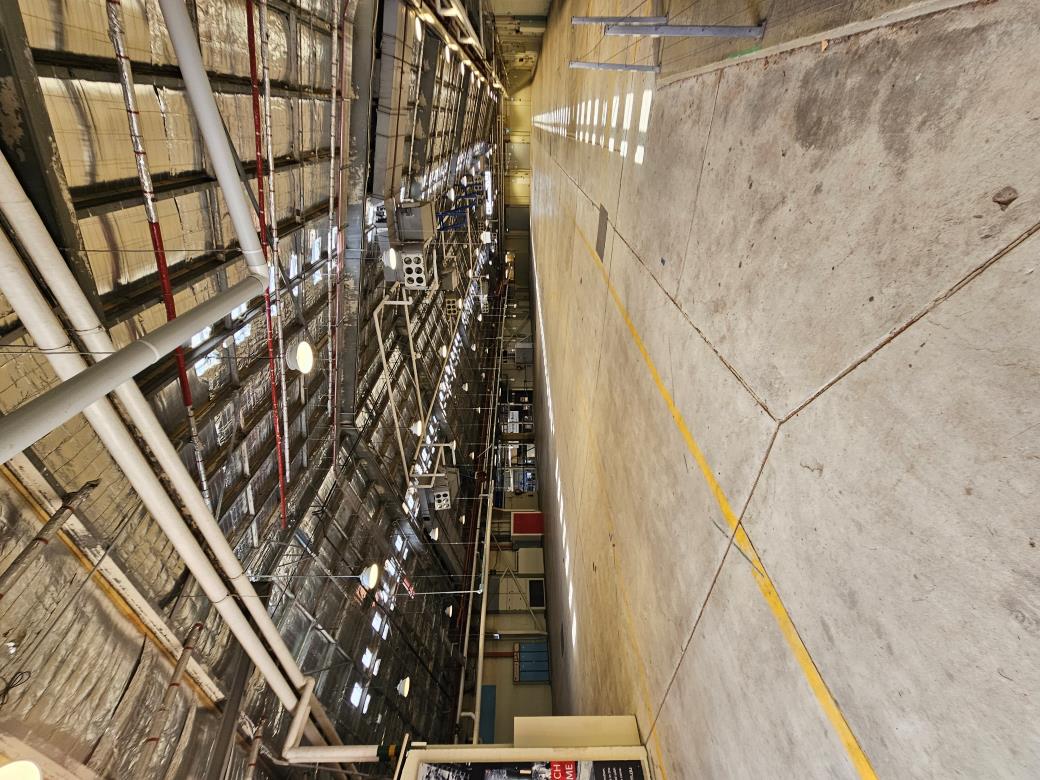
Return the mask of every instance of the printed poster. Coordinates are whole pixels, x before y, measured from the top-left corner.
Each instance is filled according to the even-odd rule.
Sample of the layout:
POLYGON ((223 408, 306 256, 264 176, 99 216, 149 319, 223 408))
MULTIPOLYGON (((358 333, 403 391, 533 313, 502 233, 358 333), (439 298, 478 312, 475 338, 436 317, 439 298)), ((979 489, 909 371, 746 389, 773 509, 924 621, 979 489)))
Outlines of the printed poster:
POLYGON ((504 763, 423 763, 419 765, 418 780, 645 780, 641 762, 637 760, 607 761, 585 761, 514 762, 504 763))

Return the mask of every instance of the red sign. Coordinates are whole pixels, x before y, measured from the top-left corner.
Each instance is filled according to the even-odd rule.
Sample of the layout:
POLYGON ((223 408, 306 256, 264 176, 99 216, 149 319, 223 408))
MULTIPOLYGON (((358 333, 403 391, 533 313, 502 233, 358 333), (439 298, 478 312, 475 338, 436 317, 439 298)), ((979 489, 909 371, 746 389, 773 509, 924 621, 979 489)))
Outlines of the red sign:
POLYGON ((512 513, 512 532, 515 534, 544 534, 544 520, 542 512, 538 511, 531 511, 519 512, 512 513))

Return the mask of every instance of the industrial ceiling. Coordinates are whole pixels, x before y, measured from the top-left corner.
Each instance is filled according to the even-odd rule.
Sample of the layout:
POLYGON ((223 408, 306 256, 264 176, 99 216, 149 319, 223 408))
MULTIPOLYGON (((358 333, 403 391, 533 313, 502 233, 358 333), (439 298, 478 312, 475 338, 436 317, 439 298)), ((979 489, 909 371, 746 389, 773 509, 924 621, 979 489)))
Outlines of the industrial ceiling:
POLYGON ((109 375, 112 402, 87 397, 66 416, 46 419, 46 435, 21 444, 12 435, 0 489, 5 556, 31 549, 42 521, 75 499, 60 534, 0 594, 1 677, 0 730, 29 745, 42 741, 102 777, 278 776, 295 703, 312 679, 314 696, 302 743, 380 746, 378 776, 392 766, 384 749, 404 737, 443 742, 469 733, 462 710, 475 681, 465 650, 479 618, 483 535, 490 521, 502 324, 511 274, 498 244, 502 212, 502 79, 527 63, 490 13, 452 3, 211 0, 71 0, 61 3, 0 2, 0 71, 4 279, 16 280, 0 286, 0 426, 28 417, 74 374, 109 375), (119 351, 164 333, 238 292, 241 300, 126 377, 114 375, 119 351), (178 657, 186 681, 164 699, 178 657), (185 37, 174 45, 172 13, 183 16, 185 37), (199 107, 208 88, 216 109, 208 118, 199 107), (193 45, 202 61, 194 71, 186 58, 193 45))

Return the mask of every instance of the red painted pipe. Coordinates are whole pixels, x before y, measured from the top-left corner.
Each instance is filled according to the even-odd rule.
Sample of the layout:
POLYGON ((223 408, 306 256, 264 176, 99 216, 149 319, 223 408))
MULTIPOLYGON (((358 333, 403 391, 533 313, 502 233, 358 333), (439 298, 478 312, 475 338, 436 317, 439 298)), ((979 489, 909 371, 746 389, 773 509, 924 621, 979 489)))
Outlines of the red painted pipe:
MULTIPOLYGON (((255 39, 254 6, 253 0, 246 0, 248 47, 254 129, 257 181, 259 231, 261 244, 265 257, 269 259, 270 250, 268 242, 265 191, 265 173, 255 39)), ((271 298, 269 288, 265 290, 266 328, 272 408, 272 417, 278 472, 280 517, 282 529, 287 528, 287 507, 285 466, 279 410, 271 298)))
MULTIPOLYGON (((115 51, 139 182, 141 188, 144 205, 167 321, 173 321, 177 316, 160 223, 158 218, 155 195, 141 132, 131 64, 127 51, 123 29, 121 0, 108 0, 106 10, 109 26, 109 35, 115 51)), ((178 346, 175 353, 179 384, 183 404, 187 415, 201 491, 206 503, 210 505, 210 499, 198 431, 195 419, 191 391, 182 347, 178 346)))

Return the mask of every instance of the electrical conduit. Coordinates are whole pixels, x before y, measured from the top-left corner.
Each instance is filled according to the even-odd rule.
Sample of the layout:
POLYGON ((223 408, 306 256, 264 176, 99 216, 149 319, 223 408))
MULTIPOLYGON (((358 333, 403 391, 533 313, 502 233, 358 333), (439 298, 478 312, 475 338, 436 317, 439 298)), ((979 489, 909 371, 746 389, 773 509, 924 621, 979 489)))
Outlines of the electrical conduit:
MULTIPOLYGON (((247 32, 256 164, 259 226, 261 247, 265 259, 269 256, 265 197, 264 148, 258 83, 253 0, 246 0, 247 32)), ((282 530, 288 527, 287 510, 286 466, 282 439, 283 433, 279 410, 277 367, 275 356, 273 316, 270 291, 269 287, 264 290, 266 330, 272 410, 272 420, 275 443, 278 474, 280 518, 282 530)), ((283 434, 288 437, 288 429, 283 434)))
MULTIPOLYGON (((176 306, 170 279, 161 227, 158 217, 154 190, 149 166, 141 132, 132 69, 126 46, 123 30, 121 0, 106 0, 110 37, 115 52, 136 164, 157 271, 160 282, 167 321, 176 319, 176 306)), ((212 506, 207 480, 189 380, 186 368, 183 347, 179 346, 174 350, 182 399, 187 417, 201 492, 208 505, 212 506)))

